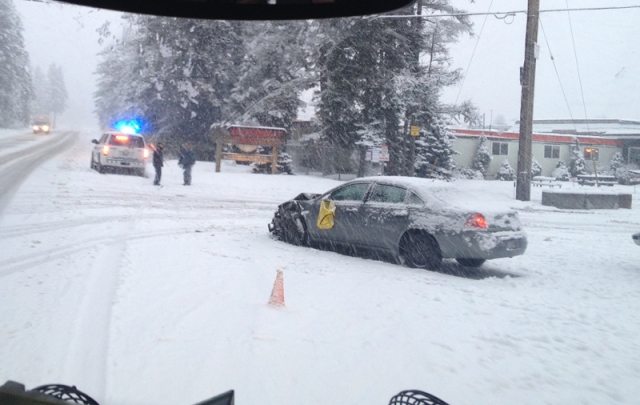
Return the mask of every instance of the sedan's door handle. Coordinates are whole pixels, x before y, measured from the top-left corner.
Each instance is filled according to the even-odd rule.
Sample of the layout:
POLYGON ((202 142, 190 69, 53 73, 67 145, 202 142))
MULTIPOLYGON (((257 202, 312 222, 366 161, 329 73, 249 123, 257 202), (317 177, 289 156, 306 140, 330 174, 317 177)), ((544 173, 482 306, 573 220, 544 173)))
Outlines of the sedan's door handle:
POLYGON ((345 211, 348 212, 358 212, 358 208, 345 208, 345 211))
POLYGON ((408 216, 408 211, 406 210, 392 210, 391 213, 391 215, 397 217, 408 216))

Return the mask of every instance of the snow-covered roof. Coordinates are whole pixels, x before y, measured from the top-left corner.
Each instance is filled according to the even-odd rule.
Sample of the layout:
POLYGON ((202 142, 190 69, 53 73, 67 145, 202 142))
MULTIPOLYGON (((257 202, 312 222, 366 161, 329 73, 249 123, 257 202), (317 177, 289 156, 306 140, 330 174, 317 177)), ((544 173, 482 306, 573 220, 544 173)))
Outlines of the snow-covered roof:
MULTIPOLYGON (((580 120, 560 119, 552 119, 550 120, 533 120, 533 131, 539 133, 555 133, 573 134, 577 135, 586 134, 606 136, 617 135, 640 135, 640 121, 634 120, 610 119, 584 119, 580 120)), ((519 120, 513 127, 509 128, 509 132, 519 132, 519 120)))

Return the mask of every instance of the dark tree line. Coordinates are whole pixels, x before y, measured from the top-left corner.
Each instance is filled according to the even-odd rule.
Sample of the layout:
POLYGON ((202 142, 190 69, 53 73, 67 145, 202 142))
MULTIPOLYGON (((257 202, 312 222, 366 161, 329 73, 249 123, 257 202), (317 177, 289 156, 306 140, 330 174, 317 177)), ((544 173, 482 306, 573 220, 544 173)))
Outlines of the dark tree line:
POLYGON ((16 125, 25 125, 29 123, 30 117, 30 104, 33 97, 29 59, 24 44, 22 23, 11 0, 0 0, 0 127, 10 127, 16 125))

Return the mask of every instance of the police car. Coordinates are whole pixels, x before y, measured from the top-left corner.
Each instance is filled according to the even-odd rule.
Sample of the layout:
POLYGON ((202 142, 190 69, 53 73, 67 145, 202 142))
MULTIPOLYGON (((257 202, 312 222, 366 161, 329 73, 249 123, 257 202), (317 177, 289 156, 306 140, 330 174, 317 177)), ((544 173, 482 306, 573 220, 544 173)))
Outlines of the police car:
POLYGON ((107 169, 114 172, 124 170, 144 177, 146 162, 149 156, 149 151, 146 146, 143 136, 138 134, 126 133, 118 131, 108 131, 102 135, 99 140, 93 139, 91 142, 95 144, 91 157, 91 168, 103 174, 107 169))

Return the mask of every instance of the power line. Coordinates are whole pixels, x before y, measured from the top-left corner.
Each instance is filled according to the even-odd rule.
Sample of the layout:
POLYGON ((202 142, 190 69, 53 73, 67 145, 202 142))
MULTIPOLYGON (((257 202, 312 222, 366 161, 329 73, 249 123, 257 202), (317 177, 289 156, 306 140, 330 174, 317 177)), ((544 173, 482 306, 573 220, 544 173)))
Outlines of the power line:
MULTIPOLYGON (((367 18, 372 18, 376 19, 381 18, 435 18, 456 17, 475 16, 492 15, 497 18, 501 19, 518 14, 527 14, 527 10, 513 10, 515 11, 497 12, 479 12, 469 13, 465 12, 463 13, 418 15, 379 15, 371 17, 364 17, 367 18)), ((579 8, 554 9, 540 10, 539 13, 569 12, 572 11, 598 11, 615 10, 636 9, 640 9, 640 5, 632 5, 630 6, 619 6, 579 8)))
POLYGON ((552 53, 546 33, 543 25, 541 17, 539 20, 542 30, 545 41, 549 50, 551 60, 555 70, 565 102, 572 122, 574 126, 574 129, 578 130, 577 129, 569 104, 559 73, 552 53))
MULTIPOLYGON (((457 105, 458 100, 462 90, 473 59, 483 31, 488 17, 491 14, 486 14, 485 18, 472 53, 469 63, 458 92, 454 105, 457 105)), ((489 11, 490 10, 492 6, 493 0, 491 0, 488 10, 489 11)))
POLYGON ((568 0, 565 0, 567 7, 567 14, 568 16, 571 35, 573 47, 577 70, 580 87, 583 106, 587 128, 587 131, 590 132, 588 121, 588 117, 586 107, 586 103, 584 98, 584 94, 579 65, 577 54, 577 50, 576 48, 575 41, 569 9, 568 0))

